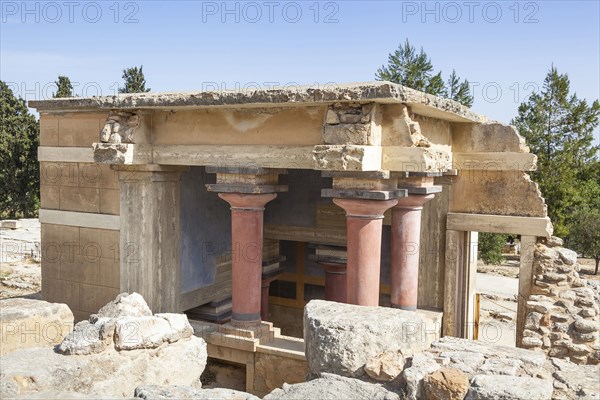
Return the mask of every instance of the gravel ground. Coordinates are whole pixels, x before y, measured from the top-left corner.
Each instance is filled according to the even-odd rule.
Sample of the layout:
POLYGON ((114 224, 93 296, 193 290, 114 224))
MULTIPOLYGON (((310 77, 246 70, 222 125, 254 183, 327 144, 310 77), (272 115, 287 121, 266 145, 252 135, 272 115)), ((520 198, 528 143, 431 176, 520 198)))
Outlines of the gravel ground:
POLYGON ((0 228, 0 299, 15 297, 40 297, 41 284, 40 245, 40 222, 36 219, 21 219, 20 222, 21 227, 17 229, 8 229, 0 228))

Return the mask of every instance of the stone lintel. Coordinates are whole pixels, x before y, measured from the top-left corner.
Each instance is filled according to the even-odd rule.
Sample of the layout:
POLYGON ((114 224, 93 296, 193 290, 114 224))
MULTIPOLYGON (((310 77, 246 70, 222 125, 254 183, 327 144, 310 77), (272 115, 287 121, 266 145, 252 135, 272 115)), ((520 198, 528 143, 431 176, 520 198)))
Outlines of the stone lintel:
POLYGON ((422 195, 433 194, 442 192, 442 186, 435 185, 433 186, 399 186, 399 189, 406 189, 408 194, 411 195, 422 195))
POLYGON ((345 190, 329 189, 321 189, 321 197, 332 198, 364 199, 369 200, 389 200, 407 196, 407 191, 403 189, 384 191, 386 190, 355 190, 349 189, 345 190))
POLYGON ((206 184, 208 192, 229 193, 257 194, 275 193, 288 191, 288 185, 256 185, 250 184, 220 183, 215 184, 206 184))

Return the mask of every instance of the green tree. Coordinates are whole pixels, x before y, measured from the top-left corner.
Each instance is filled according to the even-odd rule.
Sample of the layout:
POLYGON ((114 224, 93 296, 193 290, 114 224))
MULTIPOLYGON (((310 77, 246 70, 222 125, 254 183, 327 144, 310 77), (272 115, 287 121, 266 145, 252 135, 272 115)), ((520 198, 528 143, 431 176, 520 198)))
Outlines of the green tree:
POLYGON ((73 87, 69 78, 65 76, 58 75, 58 81, 54 81, 57 86, 57 92, 53 94, 53 98, 62 98, 73 97, 73 87))
POLYGON ((128 68, 123 70, 124 87, 118 89, 120 93, 141 93, 150 92, 151 88, 146 88, 146 81, 143 72, 143 66, 138 67, 134 67, 128 68))
POLYGON ((13 218, 32 217, 36 216, 39 203, 39 165, 37 159, 37 149, 39 142, 39 124, 35 117, 29 112, 24 100, 15 96, 13 92, 4 81, 0 81, 0 218, 13 218))
POLYGON ((503 262, 504 258, 502 252, 503 248, 507 242, 509 235, 503 234, 480 232, 478 236, 478 258, 482 260, 487 264, 499 264, 503 262))
POLYGON ((539 185, 548 205, 548 213, 553 222, 556 236, 566 237, 569 232, 569 218, 577 206, 582 206, 587 201, 581 192, 589 178, 586 172, 595 159, 599 148, 593 145, 593 131, 598 125, 598 118, 600 114, 600 103, 596 100, 590 105, 584 100, 578 98, 576 94, 570 94, 570 83, 567 74, 559 74, 556 68, 552 66, 546 77, 541 91, 533 94, 519 106, 518 115, 512 122, 526 139, 532 151, 538 158, 538 170, 532 173, 533 178, 539 185))
POLYGON ((447 82, 445 97, 449 98, 458 102, 468 107, 472 106, 474 100, 470 93, 470 86, 468 80, 461 81, 457 74, 455 70, 453 70, 447 82))
POLYGON ((598 274, 600 259, 600 208, 591 208, 587 207, 576 211, 570 221, 570 232, 567 241, 567 245, 571 248, 584 256, 592 257, 595 261, 595 274, 598 274))
POLYGON ((459 102, 468 107, 473 104, 473 98, 470 94, 470 87, 468 81, 465 80, 461 82, 454 70, 451 75, 447 85, 443 80, 441 72, 435 73, 430 59, 421 47, 419 52, 411 45, 407 39, 404 44, 400 44, 397 50, 389 54, 388 59, 388 65, 378 69, 376 73, 376 79, 388 81, 396 83, 437 96, 447 97, 459 102))

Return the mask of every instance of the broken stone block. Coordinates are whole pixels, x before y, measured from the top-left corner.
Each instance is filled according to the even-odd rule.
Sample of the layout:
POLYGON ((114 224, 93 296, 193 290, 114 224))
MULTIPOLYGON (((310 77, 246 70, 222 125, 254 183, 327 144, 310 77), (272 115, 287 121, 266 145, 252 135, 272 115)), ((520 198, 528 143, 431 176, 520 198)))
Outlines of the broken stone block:
POLYGON ((85 355, 101 353, 103 351, 108 347, 109 343, 107 340, 102 340, 100 330, 102 324, 92 324, 86 320, 76 324, 74 329, 57 348, 58 353, 66 355, 85 355))
POLYGON ((387 351, 400 352, 406 357, 423 350, 429 346, 428 336, 433 328, 427 328, 427 319, 418 313, 383 307, 369 307, 318 300, 312 300, 306 305, 304 315, 305 343, 309 372, 312 376, 317 376, 324 372, 333 373, 344 376, 359 378, 366 375, 364 367, 372 359, 387 351))
POLYGON ((491 358, 486 360, 483 365, 479 369, 479 371, 485 374, 490 375, 509 375, 516 376, 519 370, 523 366, 523 362, 519 360, 511 359, 495 358, 491 358))
POLYGON ((553 386, 551 381, 527 377, 520 377, 504 375, 477 375, 471 380, 471 385, 466 398, 474 400, 490 400, 494 399, 511 400, 533 399, 540 400, 549 400, 552 398, 553 386))
POLYGON ((73 330, 74 318, 72 312, 66 304, 51 303, 39 300, 20 298, 0 299, 0 355, 20 349, 34 347, 51 347, 60 343, 73 330))
POLYGON ((134 396, 136 398, 147 400, 211 400, 215 399, 224 400, 260 400, 259 398, 249 393, 223 388, 199 389, 189 386, 176 385, 172 386, 144 385, 135 389, 134 396))
POLYGON ((285 383, 281 389, 276 389, 262 399, 265 400, 286 400, 309 399, 342 399, 365 400, 398 400, 401 398, 397 394, 386 389, 382 386, 378 384, 372 384, 356 379, 325 373, 322 377, 307 382, 291 385, 285 383))
POLYGON ((0 377, 0 399, 10 398, 8 388, 17 386, 20 398, 33 398, 37 396, 48 399, 86 397, 101 399, 130 398, 136 387, 146 384, 167 385, 191 385, 197 383, 205 367, 207 358, 206 343, 200 338, 194 336, 172 344, 166 343, 154 349, 142 349, 126 351, 118 351, 110 347, 98 354, 80 355, 62 355, 49 348, 36 348, 20 350, 1 356, 2 373, 0 377), (62 393, 58 397, 52 393, 62 393))
POLYGON ((469 388, 469 383, 468 376, 464 373, 454 368, 446 368, 444 367, 426 376, 423 382, 423 386, 426 399, 436 399, 463 400, 469 388))
POLYGON ((405 392, 407 400, 418 400, 423 398, 423 379, 429 374, 437 370, 441 367, 430 353, 417 353, 412 357, 410 367, 405 369, 402 373, 402 378, 405 384, 405 392))
POLYGON ((574 265, 577 261, 577 254, 575 251, 565 248, 561 247, 559 247, 556 249, 559 254, 560 259, 566 264, 569 265, 574 265))
POLYGON ((150 317, 127 317, 119 318, 115 324, 115 347, 119 350, 126 350, 155 348, 171 338, 171 326, 166 319, 152 316, 150 317))
POLYGON ((159 313, 154 316, 165 319, 169 324, 171 331, 170 335, 167 340, 170 342, 175 342, 181 339, 187 338, 193 335, 194 331, 188 320, 187 316, 185 314, 165 313, 159 313))
POLYGON ((365 366, 365 372, 372 378, 378 381, 391 381, 401 374, 405 366, 406 360, 401 351, 387 351, 375 357, 374 357, 368 361, 365 366))
POLYGON ((103 306, 97 313, 90 316, 90 322, 95 323, 98 319, 103 318, 135 317, 152 316, 152 313, 143 297, 137 293, 127 294, 129 293, 122 293, 117 296, 116 299, 103 306))

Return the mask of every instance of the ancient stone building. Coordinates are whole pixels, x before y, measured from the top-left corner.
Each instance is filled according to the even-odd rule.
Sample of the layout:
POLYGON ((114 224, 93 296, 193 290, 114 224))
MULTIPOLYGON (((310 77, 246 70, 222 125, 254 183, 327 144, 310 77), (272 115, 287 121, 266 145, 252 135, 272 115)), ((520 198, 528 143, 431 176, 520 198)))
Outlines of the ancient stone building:
MULTIPOLYGON (((302 336, 302 308, 309 299, 324 298, 364 305, 389 305, 407 310, 425 309, 443 314, 443 334, 472 338, 477 232, 502 232, 522 235, 520 298, 529 294, 532 283, 534 246, 538 238, 551 235, 552 229, 542 197, 526 172, 535 169, 536 159, 514 128, 488 120, 457 103, 386 82, 372 82, 317 89, 303 87, 249 92, 160 93, 128 94, 111 97, 60 99, 30 102, 41 114, 41 200, 43 297, 50 301, 67 303, 80 320, 122 292, 141 292, 154 312, 189 312, 194 318, 222 322, 231 318, 232 327, 252 327, 267 319, 289 335, 302 336)), ((525 301, 519 301, 518 323, 522 328, 526 314, 525 301)))

